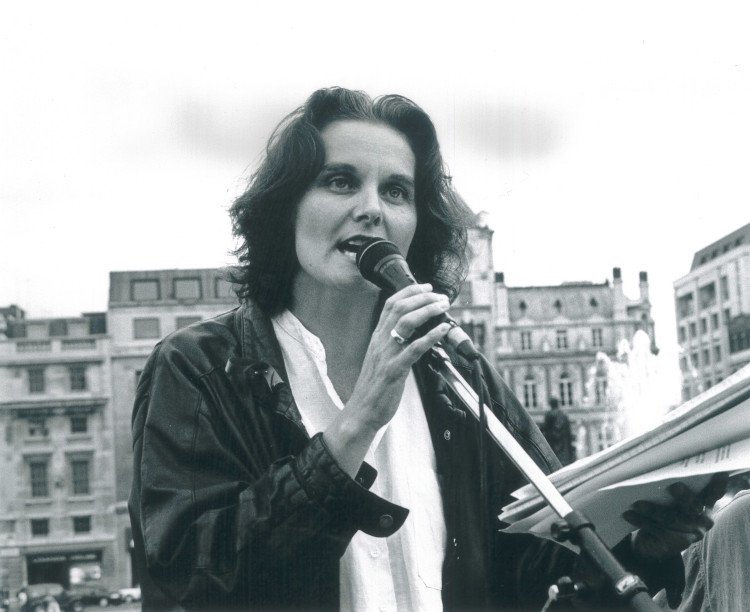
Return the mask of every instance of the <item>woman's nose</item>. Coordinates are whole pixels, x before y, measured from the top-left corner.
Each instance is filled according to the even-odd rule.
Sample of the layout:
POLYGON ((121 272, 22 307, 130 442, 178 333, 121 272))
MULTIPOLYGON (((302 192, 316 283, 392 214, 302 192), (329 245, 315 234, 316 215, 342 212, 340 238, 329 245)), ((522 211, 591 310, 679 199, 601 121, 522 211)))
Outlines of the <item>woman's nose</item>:
POLYGON ((374 225, 379 225, 382 220, 382 210, 380 196, 377 186, 369 186, 360 190, 359 197, 357 203, 353 212, 355 220, 368 222, 374 225))

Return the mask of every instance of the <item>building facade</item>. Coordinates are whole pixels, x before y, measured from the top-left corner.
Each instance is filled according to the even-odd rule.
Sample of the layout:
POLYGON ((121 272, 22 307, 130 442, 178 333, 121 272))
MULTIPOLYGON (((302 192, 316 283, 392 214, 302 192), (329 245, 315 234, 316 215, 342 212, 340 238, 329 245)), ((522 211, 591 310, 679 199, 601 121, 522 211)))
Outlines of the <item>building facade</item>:
POLYGON ((639 298, 630 300, 624 294, 620 268, 614 268, 612 283, 571 282, 553 286, 514 287, 506 285, 503 273, 498 273, 496 287, 497 315, 495 335, 497 369, 526 408, 541 423, 551 397, 556 397, 572 423, 579 458, 606 448, 621 438, 619 407, 611 385, 610 364, 620 359, 623 342, 629 347, 637 331, 642 330, 649 336, 651 353, 657 353, 646 272, 640 272, 639 298))
POLYGON ((629 300, 624 294, 620 268, 613 268, 613 281, 565 283, 555 286, 510 287, 505 282, 504 273, 494 271, 492 251, 493 233, 478 216, 476 226, 470 230, 470 246, 473 256, 466 282, 451 309, 451 314, 472 337, 476 345, 494 364, 498 372, 538 423, 542 422, 550 397, 557 397, 572 423, 579 458, 605 448, 620 439, 622 432, 618 424, 618 397, 610 387, 610 375, 606 363, 621 359, 622 342, 631 343, 637 330, 643 330, 650 338, 650 352, 657 353, 654 324, 652 319, 647 272, 639 272, 639 297, 629 300))
POLYGON ((72 318, 27 319, 18 307, 0 309, 0 436, 2 440, 0 455, 0 588, 14 592, 26 583, 57 582, 67 586, 89 582, 106 587, 119 587, 114 537, 114 436, 111 403, 109 347, 105 313, 94 313, 72 318))
POLYGON ((695 253, 689 273, 674 282, 675 307, 682 379, 682 396, 685 401, 707 389, 750 362, 750 223, 701 249, 695 253))
POLYGON ((107 319, 111 342, 112 403, 116 473, 116 524, 118 556, 122 561, 122 574, 129 584, 138 584, 138 577, 133 574, 131 533, 127 505, 132 479, 131 417, 138 378, 150 353, 159 340, 180 328, 227 311, 237 306, 238 301, 220 269, 198 269, 194 270, 159 270, 114 272, 110 273, 110 289, 107 319))

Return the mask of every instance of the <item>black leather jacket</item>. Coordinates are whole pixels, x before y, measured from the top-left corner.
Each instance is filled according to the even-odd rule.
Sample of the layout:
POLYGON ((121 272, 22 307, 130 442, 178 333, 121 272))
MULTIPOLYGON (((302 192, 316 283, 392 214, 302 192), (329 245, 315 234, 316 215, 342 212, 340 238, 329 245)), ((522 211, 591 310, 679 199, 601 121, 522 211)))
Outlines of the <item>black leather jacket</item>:
MULTIPOLYGON (((279 348, 270 321, 256 307, 249 305, 178 331, 156 345, 138 384, 133 420, 134 475, 129 507, 145 610, 190 608, 202 610, 227 609, 338 609, 339 560, 357 529, 382 538, 401 527, 409 511, 369 492, 376 472, 365 464, 355 479, 348 477, 329 454, 320 434, 309 439, 291 394, 279 348)), ((484 494, 480 494, 480 459, 477 451, 478 424, 452 401, 452 392, 422 360, 415 369, 437 459, 449 545, 443 569, 443 601, 446 609, 481 609, 487 607, 517 609, 525 602, 540 608, 550 583, 571 567, 574 554, 531 536, 500 534, 497 515, 511 492, 523 483, 516 469, 494 445, 489 446, 484 494)), ((496 374, 484 363, 494 412, 545 472, 560 466, 535 424, 496 374)), ((456 367, 468 376, 467 364, 457 360, 456 367)))

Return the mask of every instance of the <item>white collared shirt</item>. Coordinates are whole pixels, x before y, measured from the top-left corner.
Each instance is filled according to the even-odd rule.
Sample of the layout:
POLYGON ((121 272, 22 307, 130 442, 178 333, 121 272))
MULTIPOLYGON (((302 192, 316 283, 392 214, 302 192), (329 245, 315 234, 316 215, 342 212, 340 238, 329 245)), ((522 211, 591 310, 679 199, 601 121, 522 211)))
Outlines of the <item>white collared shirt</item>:
MULTIPOLYGON (((446 543, 446 530, 436 468, 435 455, 414 374, 410 371, 398 410, 392 420, 378 432, 365 458, 379 473, 370 491, 410 510, 405 524, 389 538, 377 538, 358 531, 340 561, 340 609, 348 611, 442 611, 442 569, 446 543)), ((324 430, 344 407, 327 374, 325 350, 319 339, 305 328, 291 312, 285 311, 271 320, 280 345, 291 389, 307 432, 311 436, 324 430)))

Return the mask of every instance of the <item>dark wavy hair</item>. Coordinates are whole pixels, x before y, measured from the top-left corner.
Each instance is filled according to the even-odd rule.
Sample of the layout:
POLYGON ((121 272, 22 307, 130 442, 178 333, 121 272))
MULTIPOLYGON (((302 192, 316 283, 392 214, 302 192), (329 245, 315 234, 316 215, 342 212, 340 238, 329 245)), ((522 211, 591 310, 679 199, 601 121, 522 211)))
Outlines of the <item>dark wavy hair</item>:
POLYGON ((270 317, 291 305, 293 279, 299 268, 295 247, 294 217, 297 205, 324 165, 325 153, 320 131, 336 120, 361 120, 386 124, 405 136, 415 156, 415 198, 417 213, 417 228, 406 258, 416 278, 423 282, 430 282, 436 290, 454 298, 467 271, 467 229, 474 215, 452 189, 444 166, 434 125, 427 114, 411 100, 397 95, 387 95, 372 99, 366 93, 335 87, 315 91, 302 106, 287 116, 274 130, 259 168, 250 177, 249 186, 230 208, 234 234, 241 243, 235 252, 240 264, 229 272, 241 302, 252 300, 270 317))

